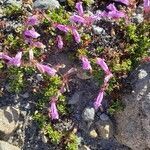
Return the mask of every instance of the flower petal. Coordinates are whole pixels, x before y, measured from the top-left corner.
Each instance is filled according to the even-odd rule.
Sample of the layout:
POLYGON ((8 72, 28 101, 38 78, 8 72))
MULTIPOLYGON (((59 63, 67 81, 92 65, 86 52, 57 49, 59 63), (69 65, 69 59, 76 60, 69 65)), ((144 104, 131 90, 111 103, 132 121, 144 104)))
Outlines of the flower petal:
POLYGON ((60 30, 64 32, 69 32, 70 29, 66 26, 64 25, 59 24, 55 26, 60 30))
POLYGON ((91 70, 92 68, 90 64, 90 61, 86 58, 88 57, 83 56, 81 57, 82 63, 82 68, 85 70, 91 70))
POLYGON ((59 119, 59 116, 56 105, 56 101, 54 101, 52 100, 50 108, 50 112, 49 116, 50 116, 52 120, 57 119, 59 119))
POLYGON ((72 29, 72 33, 76 42, 79 43, 81 42, 81 39, 79 34, 76 29, 72 29))
POLYGON ((78 2, 77 4, 76 2, 76 8, 78 11, 79 15, 81 15, 82 16, 84 12, 83 11, 82 2, 78 2))
POLYGON ((30 30, 25 30, 24 35, 28 37, 37 38, 41 35, 38 33, 33 29, 30 30))
POLYGON ((59 49, 62 49, 63 47, 63 43, 62 38, 59 34, 57 37, 57 45, 59 49))
POLYGON ((104 60, 105 59, 97 58, 96 59, 96 63, 101 66, 101 67, 104 71, 106 74, 110 74, 110 71, 107 65, 104 60))
POLYGON ((94 108, 97 109, 101 106, 101 103, 103 99, 104 95, 104 91, 102 90, 101 90, 98 95, 95 102, 94 103, 94 108))
POLYGON ((78 15, 74 15, 70 17, 70 21, 72 22, 79 23, 84 23, 82 24, 86 23, 86 20, 82 17, 78 15))

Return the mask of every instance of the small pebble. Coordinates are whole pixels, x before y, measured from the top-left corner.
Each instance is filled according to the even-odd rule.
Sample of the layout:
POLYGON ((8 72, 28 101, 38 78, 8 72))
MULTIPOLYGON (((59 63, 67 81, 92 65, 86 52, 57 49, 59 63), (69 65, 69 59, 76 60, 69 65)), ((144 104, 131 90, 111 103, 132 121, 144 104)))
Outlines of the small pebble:
POLYGON ((104 113, 100 115, 100 119, 103 121, 105 121, 109 120, 109 117, 105 114, 104 113))
POLYGON ((85 108, 83 112, 82 117, 84 121, 93 121, 95 116, 95 109, 93 108, 85 108))
POLYGON ((48 141, 47 137, 44 135, 42 135, 42 141, 45 143, 49 142, 48 141))
POLYGON ((95 130, 91 130, 90 132, 90 136, 93 138, 96 138, 98 135, 96 131, 95 130))

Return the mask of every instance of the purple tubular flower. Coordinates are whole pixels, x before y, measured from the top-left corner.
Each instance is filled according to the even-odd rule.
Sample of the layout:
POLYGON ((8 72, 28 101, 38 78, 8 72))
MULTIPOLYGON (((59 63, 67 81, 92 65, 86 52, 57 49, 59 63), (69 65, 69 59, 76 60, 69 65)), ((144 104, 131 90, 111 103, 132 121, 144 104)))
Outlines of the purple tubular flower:
POLYGON ((49 67, 48 65, 44 65, 44 69, 47 74, 51 76, 54 76, 55 75, 57 71, 53 68, 49 67))
POLYGON ((150 11, 150 0, 144 0, 144 9, 145 13, 149 13, 150 11))
POLYGON ((39 63, 37 63, 36 66, 38 70, 42 73, 45 73, 45 70, 43 66, 45 66, 39 63))
POLYGON ((88 57, 83 56, 81 57, 82 63, 82 68, 85 70, 91 70, 92 68, 90 64, 90 61, 86 58, 88 57))
POLYGON ((46 47, 43 43, 39 42, 34 42, 33 41, 32 46, 43 49, 46 47))
POLYGON ((109 4, 106 8, 111 11, 117 11, 116 6, 115 8, 114 4, 109 4))
POLYGON ((103 89, 101 90, 100 91, 97 97, 95 102, 94 103, 94 108, 97 109, 101 106, 101 103, 103 99, 104 95, 104 90, 103 89))
POLYGON ((108 16, 111 20, 111 18, 116 19, 118 19, 126 16, 125 15, 123 12, 118 11, 114 5, 112 4, 111 4, 107 6, 107 9, 111 10, 107 13, 107 18, 108 16))
POLYGON ((63 43, 62 38, 59 34, 57 37, 57 45, 59 49, 62 49, 63 47, 63 43))
POLYGON ((80 2, 76 3, 76 9, 77 9, 80 16, 82 16, 84 12, 83 10, 82 3, 83 2, 80 2))
POLYGON ((68 33, 70 29, 66 26, 64 25, 59 24, 55 26, 57 27, 57 28, 62 31, 67 33, 67 31, 68 33))
POLYGON ((11 65, 13 65, 19 67, 21 64, 22 52, 18 52, 15 57, 12 57, 11 60, 9 60, 8 64, 11 65))
POLYGON ((55 75, 57 71, 56 70, 52 68, 47 65, 43 65, 39 63, 37 63, 36 66, 41 73, 46 73, 51 76, 54 76, 55 75))
POLYGON ((117 19, 125 17, 125 14, 123 12, 117 11, 111 11, 109 12, 108 13, 108 17, 110 18, 117 19))
POLYGON ((82 17, 78 15, 74 15, 70 17, 70 21, 72 22, 79 23, 84 23, 82 24, 86 23, 86 20, 82 17))
POLYGON ((0 59, 5 59, 10 61, 12 58, 5 54, 1 53, 0 54, 0 59))
POLYGON ((56 101, 54 101, 52 100, 50 108, 49 116, 50 116, 52 120, 57 119, 59 119, 59 116, 56 105, 56 101))
POLYGON ((34 26, 32 25, 37 25, 39 23, 38 19, 36 15, 35 15, 28 17, 26 24, 29 25, 34 26))
POLYGON ((81 39, 79 34, 76 29, 72 29, 72 33, 76 42, 79 43, 80 43, 81 39))
POLYGON ((107 65, 104 60, 105 59, 97 58, 96 59, 96 63, 101 66, 101 67, 107 75, 110 74, 110 71, 107 65))
POLYGON ((25 30, 24 35, 28 37, 37 38, 41 35, 38 33, 33 29, 30 30, 25 30))
POLYGON ((129 4, 129 0, 114 0, 117 2, 122 2, 120 3, 124 4, 128 6, 129 4))

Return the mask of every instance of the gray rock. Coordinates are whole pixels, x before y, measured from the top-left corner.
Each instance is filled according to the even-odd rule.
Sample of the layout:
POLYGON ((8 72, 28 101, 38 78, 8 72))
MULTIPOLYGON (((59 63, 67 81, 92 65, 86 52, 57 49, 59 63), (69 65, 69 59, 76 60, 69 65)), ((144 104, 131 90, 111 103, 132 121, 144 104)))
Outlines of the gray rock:
POLYGON ((43 77, 42 74, 37 74, 36 77, 38 81, 43 81, 43 77))
POLYGON ((21 98, 22 97, 26 99, 29 98, 29 93, 27 92, 23 94, 21 94, 21 98))
POLYGON ((113 125, 110 119, 106 120, 105 121, 103 120, 104 121, 100 120, 95 123, 96 125, 97 132, 100 138, 101 137, 103 139, 108 139, 112 137, 114 133, 113 125))
POLYGON ((44 135, 42 135, 42 139, 43 143, 47 143, 48 141, 47 137, 44 135))
POLYGON ((105 30, 102 28, 95 25, 91 26, 93 27, 93 30, 94 34, 98 35, 105 34, 105 30))
POLYGON ((131 93, 132 94, 126 93, 122 96, 122 100, 125 104, 125 108, 122 112, 118 112, 115 117, 116 121, 116 135, 115 135, 118 141, 134 150, 139 150, 150 149, 150 98, 150 63, 147 63, 140 66, 134 71, 132 73, 128 78, 128 83, 129 81, 131 85, 133 90, 131 93))
POLYGON ((75 105, 73 104, 77 104, 77 103, 80 99, 80 97, 82 93, 83 92, 75 92, 71 98, 69 99, 68 104, 75 105))
POLYGON ((143 14, 136 14, 133 18, 133 22, 137 24, 142 23, 144 19, 143 14))
POLYGON ((20 114, 19 110, 18 110, 13 107, 9 106, 7 107, 2 107, 0 110, 0 132, 4 134, 5 135, 7 135, 11 133, 17 128, 19 119, 19 114, 20 114))
POLYGON ((33 3, 33 7, 35 8, 44 9, 48 9, 52 10, 60 7, 60 5, 58 1, 56 0, 37 0, 33 3))
POLYGON ((7 5, 14 5, 20 7, 21 7, 22 3, 22 0, 6 0, 4 3, 7 5))
POLYGON ((93 108, 85 108, 82 114, 82 117, 84 121, 93 121, 95 116, 95 109, 93 108))
POLYGON ((4 141, 0 141, 0 150, 22 150, 20 148, 8 143, 4 141))
POLYGON ((104 113, 100 115, 100 119, 103 121, 105 121, 109 120, 109 117, 105 114, 104 113))

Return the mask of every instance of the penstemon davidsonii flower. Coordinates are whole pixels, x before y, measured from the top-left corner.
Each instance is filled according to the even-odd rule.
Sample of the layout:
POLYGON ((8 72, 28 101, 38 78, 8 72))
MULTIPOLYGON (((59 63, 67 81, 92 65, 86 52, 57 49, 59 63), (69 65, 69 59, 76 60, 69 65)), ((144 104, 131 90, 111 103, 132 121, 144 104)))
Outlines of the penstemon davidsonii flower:
POLYGON ((94 108, 97 110, 101 105, 104 95, 104 89, 102 88, 99 93, 94 103, 94 108))
POLYGON ((85 70, 92 70, 92 68, 90 64, 90 62, 86 56, 81 56, 82 64, 82 68, 85 70))
POLYGON ((55 75, 57 71, 53 68, 49 67, 51 66, 40 64, 41 63, 37 63, 36 66, 41 73, 46 73, 51 76, 54 76, 55 75))
POLYGON ((50 105, 49 112, 49 116, 52 120, 59 119, 59 115, 58 112, 56 105, 56 100, 55 99, 57 98, 52 98, 51 102, 50 103, 51 107, 50 105))
POLYGON ((63 47, 63 41, 61 36, 59 34, 57 37, 57 45, 59 49, 62 49, 63 47))

